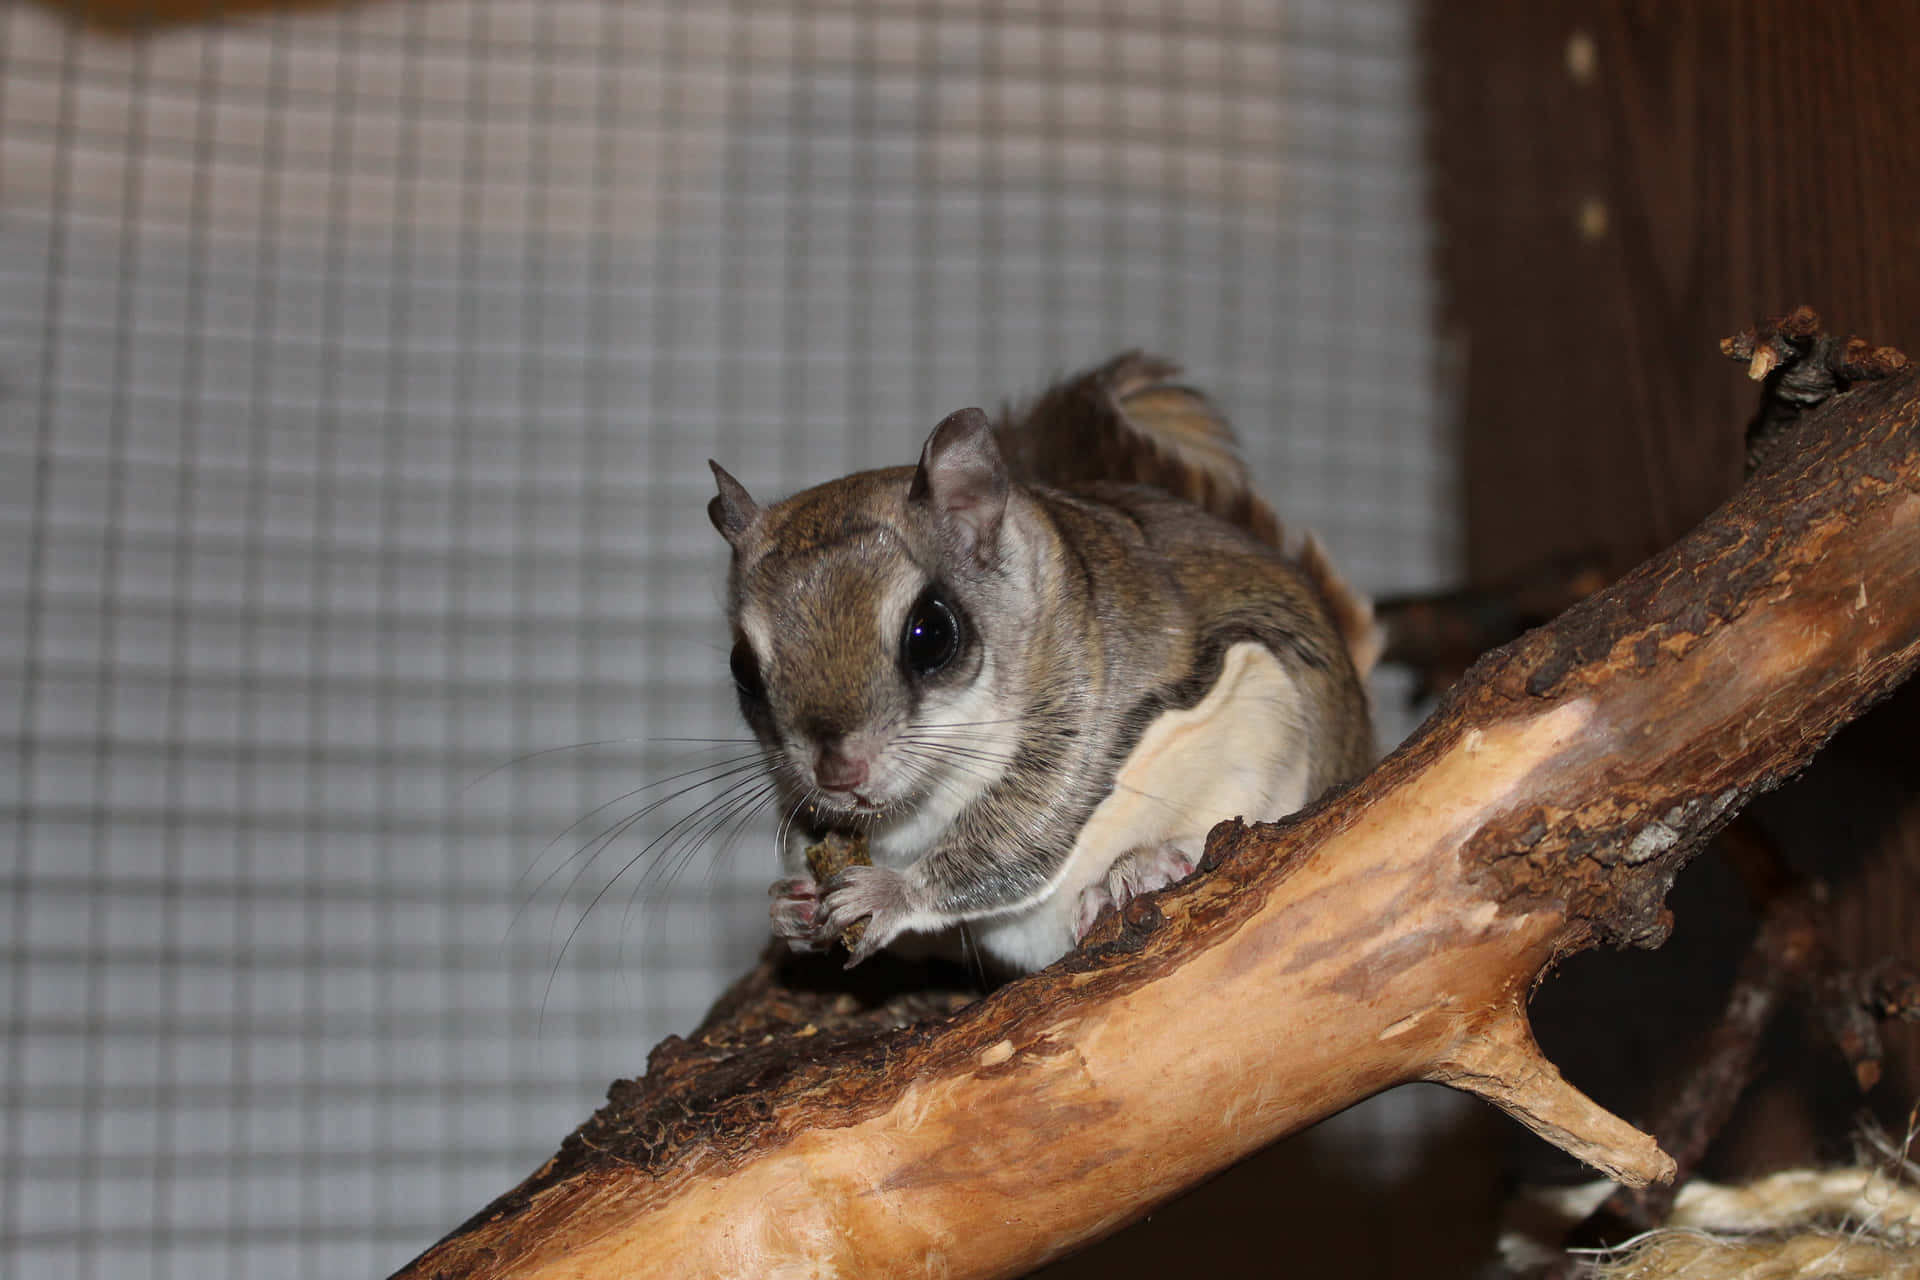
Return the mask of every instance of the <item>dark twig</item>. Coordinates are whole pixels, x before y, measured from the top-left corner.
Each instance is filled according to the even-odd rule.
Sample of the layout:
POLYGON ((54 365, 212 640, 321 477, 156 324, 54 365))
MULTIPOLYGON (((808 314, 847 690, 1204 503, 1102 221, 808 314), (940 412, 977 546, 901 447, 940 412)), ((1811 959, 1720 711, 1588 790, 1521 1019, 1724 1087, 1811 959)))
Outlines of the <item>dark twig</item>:
POLYGON ((1557 616, 1573 604, 1602 589, 1618 577, 1622 568, 1594 552, 1553 559, 1487 587, 1381 598, 1374 607, 1387 636, 1381 660, 1410 668, 1418 677, 1414 698, 1438 695, 1455 682, 1478 657, 1557 616))
MULTIPOLYGON (((1609 1245, 1666 1222, 1678 1190, 1695 1170, 1757 1072, 1757 1054, 1767 1029, 1786 997, 1805 992, 1817 1024, 1833 1037, 1863 1092, 1878 1082, 1881 1072, 1880 1019, 1920 1020, 1920 976, 1890 960, 1866 972, 1838 969, 1829 936, 1825 888, 1820 882, 1795 878, 1764 831, 1743 815, 1721 832, 1722 847, 1747 886, 1761 917, 1759 930, 1732 987, 1721 1019, 1702 1045, 1685 1079, 1660 1107, 1650 1127, 1677 1163, 1674 1182, 1639 1189, 1619 1188, 1569 1234, 1564 1246, 1570 1249, 1609 1245)), ((1570 1253, 1545 1273, 1552 1280, 1573 1280, 1587 1270, 1584 1260, 1570 1253)))
POLYGON ((1721 350, 1727 357, 1747 362, 1750 378, 1766 383, 1761 405, 1747 432, 1747 470, 1750 475, 1785 428, 1804 411, 1858 382, 1882 379, 1906 367, 1909 359, 1894 347, 1874 346, 1859 337, 1839 337, 1822 334, 1818 315, 1804 304, 1793 311, 1721 342, 1721 350))
POLYGON ((1813 985, 1828 969, 1824 930, 1823 889, 1816 882, 1795 880, 1786 870, 1775 849, 1749 818, 1742 816, 1724 830, 1720 840, 1754 896, 1761 915, 1760 928, 1732 986, 1721 1018, 1702 1044, 1688 1073, 1657 1110, 1649 1127, 1676 1162, 1677 1174, 1672 1183, 1639 1189, 1619 1188, 1568 1236, 1567 1248, 1582 1248, 1614 1243, 1665 1222, 1679 1187, 1691 1176, 1756 1074, 1758 1049, 1773 1018, 1786 996, 1813 985))
POLYGON ((1881 1020, 1920 1021, 1920 976, 1909 966, 1887 959, 1869 975, 1863 993, 1869 1006, 1881 1020))
POLYGON ((1862 1090, 1869 1090, 1881 1079, 1883 1050, 1878 1023, 1885 1021, 1920 1021, 1920 974, 1890 958, 1868 971, 1841 971, 1824 974, 1814 989, 1816 1016, 1848 1061, 1862 1090))

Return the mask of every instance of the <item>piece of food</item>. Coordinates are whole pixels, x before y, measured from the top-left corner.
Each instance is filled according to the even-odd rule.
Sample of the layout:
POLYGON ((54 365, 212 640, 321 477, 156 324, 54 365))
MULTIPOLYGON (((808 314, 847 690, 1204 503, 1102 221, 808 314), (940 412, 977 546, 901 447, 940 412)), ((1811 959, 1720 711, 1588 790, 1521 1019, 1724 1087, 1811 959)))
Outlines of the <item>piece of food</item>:
MULTIPOLYGON (((867 837, 864 833, 849 836, 830 831, 820 842, 806 848, 804 855, 807 867, 815 882, 823 886, 842 870, 851 865, 872 866, 867 837)), ((838 938, 850 952, 859 943, 867 928, 867 919, 860 919, 841 931, 838 938)))

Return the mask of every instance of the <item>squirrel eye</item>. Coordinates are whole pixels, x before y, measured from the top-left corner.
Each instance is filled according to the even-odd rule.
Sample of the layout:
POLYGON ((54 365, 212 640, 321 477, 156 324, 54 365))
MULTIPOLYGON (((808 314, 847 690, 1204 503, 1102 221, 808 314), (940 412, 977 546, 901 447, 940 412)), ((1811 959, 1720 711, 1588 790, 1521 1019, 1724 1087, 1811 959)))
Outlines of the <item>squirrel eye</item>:
POLYGON ((736 640, 731 652, 729 662, 731 674, 739 693, 744 697, 756 702, 765 700, 765 689, 758 662, 745 638, 736 640))
POLYGON ((953 659, 960 647, 960 628, 953 612, 931 589, 921 596, 909 613, 901 643, 902 657, 909 671, 918 676, 928 676, 942 669, 953 659))

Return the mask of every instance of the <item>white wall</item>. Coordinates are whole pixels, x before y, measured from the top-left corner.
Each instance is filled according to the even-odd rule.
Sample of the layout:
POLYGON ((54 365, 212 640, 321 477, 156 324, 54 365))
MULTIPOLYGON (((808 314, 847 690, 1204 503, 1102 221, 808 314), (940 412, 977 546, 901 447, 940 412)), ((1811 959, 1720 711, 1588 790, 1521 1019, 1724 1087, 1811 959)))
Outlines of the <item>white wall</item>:
POLYGON ((934 420, 1135 344, 1177 355, 1238 420, 1264 485, 1292 526, 1318 529, 1362 586, 1393 589, 1443 580, 1459 537, 1437 397, 1410 6, 1402 1, 707 4, 438 0, 310 10, 135 40, 69 29, 45 7, 0 9, 0 771, 6 867, 0 1271, 16 1276, 357 1276, 390 1271, 531 1168, 664 1033, 685 1029, 759 945, 772 858, 763 828, 728 853, 688 849, 671 893, 641 884, 671 858, 614 873, 702 795, 635 827, 589 866, 568 854, 649 792, 541 848, 594 806, 712 755, 660 739, 734 737, 719 612, 720 545, 704 519, 710 454, 768 497, 858 466, 909 461, 934 420))

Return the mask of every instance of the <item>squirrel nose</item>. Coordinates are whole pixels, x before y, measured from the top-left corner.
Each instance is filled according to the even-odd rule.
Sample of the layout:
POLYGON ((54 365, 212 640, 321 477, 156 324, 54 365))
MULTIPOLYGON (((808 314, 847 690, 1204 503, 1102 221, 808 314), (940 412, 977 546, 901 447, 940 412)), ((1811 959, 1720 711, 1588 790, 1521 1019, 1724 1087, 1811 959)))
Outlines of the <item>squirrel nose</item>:
POLYGON ((852 791, 865 784, 869 775, 869 762, 861 756, 848 754, 841 743, 822 745, 815 754, 814 773, 819 786, 830 791, 852 791))

